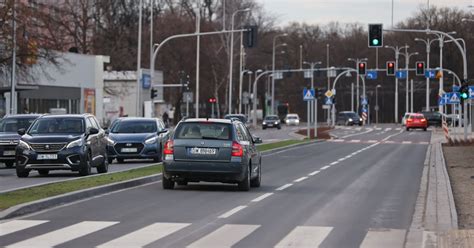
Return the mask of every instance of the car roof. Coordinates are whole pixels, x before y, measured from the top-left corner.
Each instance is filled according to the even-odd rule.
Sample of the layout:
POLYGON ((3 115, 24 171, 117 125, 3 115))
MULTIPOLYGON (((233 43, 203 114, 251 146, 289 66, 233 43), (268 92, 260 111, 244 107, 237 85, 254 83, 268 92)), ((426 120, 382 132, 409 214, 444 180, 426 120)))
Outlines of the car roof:
POLYGON ((211 122, 215 123, 230 124, 234 121, 229 119, 224 119, 206 118, 190 118, 188 119, 187 119, 180 121, 186 123, 191 122, 211 122))
POLYGON ((342 111, 338 113, 345 114, 357 114, 355 112, 351 111, 342 111))
POLYGON ((157 119, 158 118, 153 118, 137 117, 120 117, 122 118, 118 118, 117 120, 122 121, 156 121, 157 119))
POLYGON ((227 117, 231 117, 235 116, 242 117, 247 117, 243 114, 228 114, 224 116, 227 117))
POLYGON ((410 115, 415 116, 425 116, 423 114, 419 113, 409 113, 410 115))
POLYGON ((42 114, 17 114, 15 115, 7 115, 2 118, 37 118, 42 116, 42 114))
POLYGON ((83 118, 93 116, 92 114, 62 114, 60 115, 45 115, 39 117, 41 118, 83 118))

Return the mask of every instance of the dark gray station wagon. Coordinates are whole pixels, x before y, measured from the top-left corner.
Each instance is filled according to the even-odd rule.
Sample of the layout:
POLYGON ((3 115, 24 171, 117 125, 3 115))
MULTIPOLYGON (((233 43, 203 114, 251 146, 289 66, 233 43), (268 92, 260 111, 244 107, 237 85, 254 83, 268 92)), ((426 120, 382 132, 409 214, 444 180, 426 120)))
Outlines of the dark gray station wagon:
POLYGON ((237 120, 213 119, 188 119, 178 123, 174 133, 171 138, 167 141, 163 150, 163 159, 164 169, 162 183, 164 189, 173 189, 176 183, 179 185, 187 185, 188 182, 197 182, 201 181, 229 183, 237 183, 240 190, 247 191, 252 187, 259 187, 261 182, 261 156, 255 145, 262 142, 260 138, 252 136, 243 123, 237 120))

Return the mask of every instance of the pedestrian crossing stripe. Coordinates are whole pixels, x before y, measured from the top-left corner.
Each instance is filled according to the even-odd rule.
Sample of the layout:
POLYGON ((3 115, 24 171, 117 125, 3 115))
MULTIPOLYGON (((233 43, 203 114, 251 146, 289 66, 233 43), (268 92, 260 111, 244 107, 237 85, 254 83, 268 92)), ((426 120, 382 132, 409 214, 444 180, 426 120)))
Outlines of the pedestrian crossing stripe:
MULTIPOLYGON (((41 230, 39 225, 49 222, 47 221, 14 220, 6 223, 0 223, 0 229, 2 232, 9 227, 16 227, 16 231, 8 234, 20 232, 18 236, 21 241, 5 246, 9 248, 14 247, 52 247, 64 244, 71 241, 80 242, 82 237, 93 234, 107 228, 123 224, 119 222, 109 221, 84 221, 31 237, 27 239, 23 239, 20 235, 23 230, 36 227, 41 230)), ((156 222, 123 235, 101 244, 97 244, 98 248, 109 247, 123 248, 138 247, 142 247, 154 244, 155 247, 159 245, 160 240, 191 227, 192 223, 178 223, 156 222)), ((185 244, 190 248, 209 247, 232 247, 258 230, 265 228, 263 225, 229 224, 224 224, 199 236, 193 235, 188 235, 193 239, 183 239, 185 244)), ((319 247, 337 227, 303 225, 295 227, 275 240, 270 241, 274 247, 280 248, 293 247, 319 247)), ((399 244, 404 244, 406 231, 405 229, 368 229, 361 241, 360 248, 365 248, 382 247, 386 248, 397 247, 403 247, 399 244)), ((93 245, 87 242, 87 246, 93 245)))

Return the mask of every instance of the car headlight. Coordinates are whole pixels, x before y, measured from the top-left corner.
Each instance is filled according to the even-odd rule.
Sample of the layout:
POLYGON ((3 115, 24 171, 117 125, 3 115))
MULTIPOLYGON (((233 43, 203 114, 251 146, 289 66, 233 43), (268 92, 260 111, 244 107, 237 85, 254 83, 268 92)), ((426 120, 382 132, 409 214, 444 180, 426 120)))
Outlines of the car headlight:
POLYGON ((107 145, 112 146, 114 146, 115 145, 115 141, 114 141, 108 137, 106 137, 107 145))
POLYGON ((348 121, 351 122, 354 120, 351 118, 349 118, 348 121))
POLYGON ((358 120, 361 122, 364 120, 361 118, 358 120))
POLYGON ((276 125, 279 123, 277 122, 273 123, 276 125))
POLYGON ((26 142, 21 140, 20 140, 18 144, 18 147, 25 150, 32 150, 31 146, 26 142))
POLYGON ((78 139, 78 140, 73 141, 68 144, 66 148, 68 149, 80 146, 83 144, 82 139, 78 139))
POLYGON ((145 144, 149 145, 152 144, 156 143, 157 139, 157 137, 153 137, 148 139, 145 141, 145 144))
POLYGON ((265 125, 266 125, 266 124, 265 120, 262 124, 265 125))

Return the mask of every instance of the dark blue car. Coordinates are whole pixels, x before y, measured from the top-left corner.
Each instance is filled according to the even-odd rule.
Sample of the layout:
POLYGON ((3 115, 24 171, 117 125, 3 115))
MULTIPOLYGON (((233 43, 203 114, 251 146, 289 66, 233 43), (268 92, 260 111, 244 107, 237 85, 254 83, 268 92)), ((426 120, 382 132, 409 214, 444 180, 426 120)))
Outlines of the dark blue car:
POLYGON ((153 118, 120 118, 113 122, 108 131, 108 143, 107 147, 109 163, 112 163, 115 158, 119 163, 123 163, 125 159, 152 159, 156 162, 161 161, 162 148, 169 136, 169 132, 161 119, 153 118))

